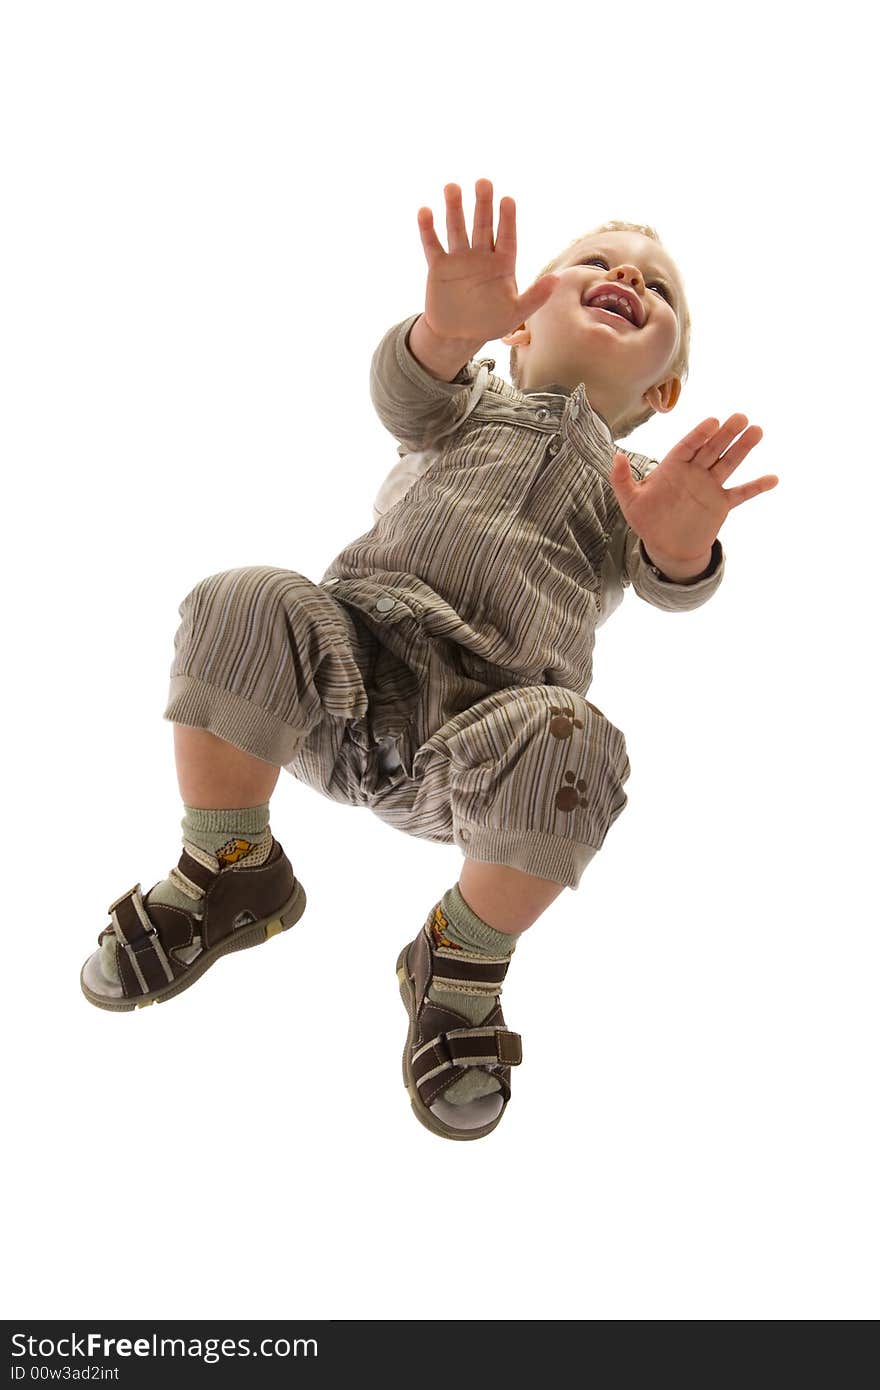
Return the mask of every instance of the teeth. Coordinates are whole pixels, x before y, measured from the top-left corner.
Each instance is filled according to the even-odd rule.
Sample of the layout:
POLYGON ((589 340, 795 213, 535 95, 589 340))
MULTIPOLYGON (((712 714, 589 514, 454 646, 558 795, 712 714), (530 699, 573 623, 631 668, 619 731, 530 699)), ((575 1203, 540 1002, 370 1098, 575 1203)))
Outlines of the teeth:
POLYGON ((610 303, 620 306, 631 321, 634 321, 634 315, 632 307, 629 301, 626 297, 603 292, 603 293, 593 298, 589 303, 588 307, 601 307, 603 303, 610 303))

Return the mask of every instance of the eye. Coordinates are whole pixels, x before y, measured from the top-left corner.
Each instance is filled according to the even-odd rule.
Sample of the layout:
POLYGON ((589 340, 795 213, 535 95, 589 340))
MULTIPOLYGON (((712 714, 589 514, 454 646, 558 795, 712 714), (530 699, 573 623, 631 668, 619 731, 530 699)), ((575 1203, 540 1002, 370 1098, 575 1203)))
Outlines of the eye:
POLYGON ((672 303, 672 298, 670 292, 663 282, 653 282, 647 287, 651 289, 654 285, 658 286, 667 302, 671 305, 672 303))

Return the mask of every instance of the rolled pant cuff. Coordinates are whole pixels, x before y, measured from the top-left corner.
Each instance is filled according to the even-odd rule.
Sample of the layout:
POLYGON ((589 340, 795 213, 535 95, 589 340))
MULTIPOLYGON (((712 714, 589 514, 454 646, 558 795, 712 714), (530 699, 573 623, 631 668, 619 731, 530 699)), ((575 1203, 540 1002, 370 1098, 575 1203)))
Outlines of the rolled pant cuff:
POLYGON ((261 759, 283 767, 292 760, 304 740, 303 734, 285 723, 274 714, 220 687, 186 676, 171 677, 168 702, 162 717, 177 723, 204 729, 261 759))
POLYGON ((572 889, 577 889, 583 871, 597 852, 598 848, 574 842, 568 839, 543 832, 485 827, 456 828, 454 841, 468 858, 481 862, 499 864, 559 883, 572 889))

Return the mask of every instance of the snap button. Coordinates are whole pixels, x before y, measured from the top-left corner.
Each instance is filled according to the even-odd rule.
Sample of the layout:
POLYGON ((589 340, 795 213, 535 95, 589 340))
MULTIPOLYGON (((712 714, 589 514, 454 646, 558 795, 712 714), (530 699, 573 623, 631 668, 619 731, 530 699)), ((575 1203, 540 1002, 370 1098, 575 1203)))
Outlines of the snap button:
POLYGON ((386 596, 381 598, 376 601, 375 606, 376 610, 383 612, 389 612, 394 606, 395 601, 391 598, 386 596))
POLYGON ((545 407, 542 407, 537 409, 535 413, 538 420, 544 420, 548 418, 549 414, 549 409, 545 407))

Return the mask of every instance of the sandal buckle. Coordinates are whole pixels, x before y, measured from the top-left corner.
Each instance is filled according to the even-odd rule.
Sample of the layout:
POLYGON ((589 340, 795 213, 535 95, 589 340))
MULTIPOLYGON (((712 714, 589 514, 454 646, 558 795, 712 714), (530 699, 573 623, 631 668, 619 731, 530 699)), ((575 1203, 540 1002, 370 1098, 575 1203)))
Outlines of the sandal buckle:
POLYGON ((126 945, 133 951, 137 952, 145 948, 145 943, 152 943, 152 938, 158 937, 158 932, 154 923, 149 931, 145 930, 137 937, 132 940, 127 940, 126 945))
MULTIPOLYGON (((140 934, 132 939, 127 938, 122 931, 122 939, 125 947, 136 953, 145 949, 148 944, 152 950, 153 938, 160 942, 158 931, 155 923, 149 922, 149 929, 144 927, 140 934)), ((108 909, 108 914, 112 917, 118 907, 126 900, 133 899, 137 896, 142 898, 140 881, 112 903, 108 909)), ((143 928, 143 912, 137 912, 143 928)))
POLYGON ((140 881, 131 888, 118 897, 115 901, 110 904, 107 910, 108 915, 112 915, 116 908, 125 900, 140 892, 141 886, 140 881))

